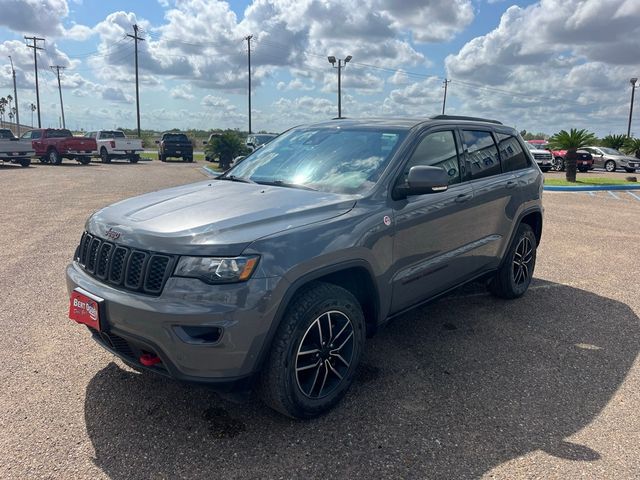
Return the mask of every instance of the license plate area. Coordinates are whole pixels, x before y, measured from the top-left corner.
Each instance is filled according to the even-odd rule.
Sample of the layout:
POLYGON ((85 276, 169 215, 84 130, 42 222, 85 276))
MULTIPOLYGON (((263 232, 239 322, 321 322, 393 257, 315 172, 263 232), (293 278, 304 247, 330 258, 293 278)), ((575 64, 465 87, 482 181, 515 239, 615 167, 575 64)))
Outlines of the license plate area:
POLYGON ((71 294, 69 308, 69 318, 77 323, 84 324, 98 331, 103 329, 102 321, 104 317, 104 299, 96 296, 80 288, 76 288, 71 294))

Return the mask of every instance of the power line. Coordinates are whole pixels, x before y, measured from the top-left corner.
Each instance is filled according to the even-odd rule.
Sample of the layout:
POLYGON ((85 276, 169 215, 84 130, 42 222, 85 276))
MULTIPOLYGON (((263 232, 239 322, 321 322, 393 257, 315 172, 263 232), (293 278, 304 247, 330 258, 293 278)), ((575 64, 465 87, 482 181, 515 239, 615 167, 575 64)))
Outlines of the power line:
POLYGON ((34 64, 35 78, 36 94, 37 110, 38 124, 38 128, 41 128, 41 120, 40 108, 39 89, 38 76, 37 53, 38 50, 44 50, 44 48, 38 46, 37 42, 40 41, 44 42, 46 39, 33 36, 34 37, 30 37, 24 36, 25 40, 30 40, 34 43, 31 45, 27 44, 27 48, 32 48, 34 52, 34 64))

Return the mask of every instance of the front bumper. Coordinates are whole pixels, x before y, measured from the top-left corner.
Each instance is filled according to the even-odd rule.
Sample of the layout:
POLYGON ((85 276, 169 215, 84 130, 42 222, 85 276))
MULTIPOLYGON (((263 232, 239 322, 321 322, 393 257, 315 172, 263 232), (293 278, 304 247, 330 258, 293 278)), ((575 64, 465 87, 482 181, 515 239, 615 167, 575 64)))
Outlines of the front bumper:
POLYGON ((252 279, 243 283, 210 286, 196 279, 170 277, 167 281, 162 294, 158 297, 123 291, 102 283, 87 274, 74 262, 66 270, 68 292, 79 287, 105 300, 101 321, 102 332, 92 331, 94 338, 103 346, 129 364, 182 380, 221 384, 235 383, 252 375, 259 367, 258 362, 279 304, 277 292, 283 287, 284 280, 277 278, 252 279), (212 341, 195 341, 184 333, 194 328, 219 329, 220 335, 212 341), (149 368, 142 365, 139 360, 143 352, 158 356, 162 362, 149 368))

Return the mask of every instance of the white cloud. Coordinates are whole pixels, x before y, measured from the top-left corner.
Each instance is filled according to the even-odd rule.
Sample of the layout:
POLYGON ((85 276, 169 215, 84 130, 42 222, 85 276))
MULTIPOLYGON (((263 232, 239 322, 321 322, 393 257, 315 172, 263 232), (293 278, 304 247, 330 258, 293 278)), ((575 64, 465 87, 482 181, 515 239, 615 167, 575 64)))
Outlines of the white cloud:
POLYGON ((188 84, 182 84, 172 89, 170 93, 171 97, 175 99, 190 100, 194 99, 196 97, 191 93, 192 87, 188 84))

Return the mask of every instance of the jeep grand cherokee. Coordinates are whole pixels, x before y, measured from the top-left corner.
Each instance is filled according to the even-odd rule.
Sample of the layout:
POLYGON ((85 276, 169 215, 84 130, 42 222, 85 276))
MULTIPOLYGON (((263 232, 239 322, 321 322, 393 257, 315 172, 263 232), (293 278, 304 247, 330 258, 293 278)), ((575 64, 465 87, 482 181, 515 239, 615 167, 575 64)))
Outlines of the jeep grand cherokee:
POLYGON ((337 120, 291 129, 215 179, 147 194, 103 208, 89 218, 73 261, 66 270, 72 320, 85 324, 98 342, 129 365, 182 380, 205 382, 226 388, 256 386, 265 402, 285 415, 307 419, 327 411, 346 394, 365 347, 365 338, 389 319, 472 280, 486 277, 491 293, 508 300, 525 294, 532 278, 542 229, 542 175, 517 131, 494 121, 465 117, 438 116, 428 119, 337 120))

